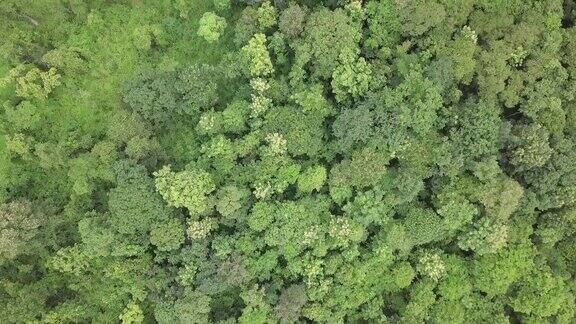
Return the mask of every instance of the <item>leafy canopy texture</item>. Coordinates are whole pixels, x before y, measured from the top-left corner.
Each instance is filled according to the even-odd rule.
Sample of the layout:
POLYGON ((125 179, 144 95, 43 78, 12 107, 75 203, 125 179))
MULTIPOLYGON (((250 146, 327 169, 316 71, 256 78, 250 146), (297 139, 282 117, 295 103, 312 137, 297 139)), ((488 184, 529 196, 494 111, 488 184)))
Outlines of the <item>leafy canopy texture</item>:
POLYGON ((229 323, 252 324, 277 323, 576 323, 576 3, 571 0, 180 0, 153 1, 53 0, 0 0, 0 323, 229 323))

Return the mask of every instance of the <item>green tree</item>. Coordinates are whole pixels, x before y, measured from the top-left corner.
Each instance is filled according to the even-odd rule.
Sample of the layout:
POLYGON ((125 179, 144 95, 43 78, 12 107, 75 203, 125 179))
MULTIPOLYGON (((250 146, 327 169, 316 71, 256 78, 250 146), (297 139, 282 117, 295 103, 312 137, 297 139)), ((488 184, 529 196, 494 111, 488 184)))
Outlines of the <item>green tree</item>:
POLYGON ((372 79, 372 70, 370 65, 362 58, 356 58, 354 52, 344 51, 339 56, 340 65, 335 68, 332 77, 331 85, 337 101, 343 101, 349 96, 355 99, 361 97, 369 90, 372 79))
POLYGON ((154 224, 151 228, 150 235, 150 242, 154 245, 161 251, 169 251, 178 249, 184 241, 185 234, 183 226, 179 220, 174 218, 172 218, 162 223, 158 223, 154 224))
POLYGON ((323 186, 327 176, 326 173, 326 169, 322 166, 313 166, 304 171, 299 177, 297 185, 300 192, 305 194, 314 191, 319 191, 323 186))
POLYGON ((277 20, 278 14, 276 8, 268 1, 263 1, 257 11, 257 17, 259 26, 263 30, 273 27, 277 24, 277 20))
POLYGON ((38 212, 34 211, 31 202, 24 200, 14 201, 0 205, 0 257, 8 260, 13 259, 22 254, 33 253, 33 246, 36 244, 34 238, 39 235, 42 222, 42 217, 38 212))
POLYGON ((217 201, 216 206, 216 210, 224 217, 228 219, 238 219, 245 215, 246 210, 248 206, 248 199, 251 193, 247 189, 233 185, 228 185, 218 190, 216 197, 217 201))
POLYGON ((205 39, 207 42, 212 43, 218 41, 221 35, 224 31, 227 26, 226 19, 217 15, 213 12, 206 12, 200 19, 199 24, 199 28, 197 34, 205 39))
POLYGON ((231 6, 230 0, 214 0, 214 5, 216 9, 222 11, 230 9, 230 5, 231 6))
POLYGON ((168 204, 178 208, 182 207, 187 208, 192 216, 204 213, 211 207, 210 195, 215 189, 215 185, 210 174, 204 170, 192 168, 177 172, 171 171, 171 166, 167 165, 154 173, 156 189, 168 204))
POLYGON ((521 313, 537 316, 541 318, 552 316, 558 314, 564 304, 575 297, 567 290, 564 280, 553 274, 548 268, 536 275, 528 276, 519 284, 519 288, 513 297, 510 303, 514 310, 521 313))
POLYGON ((41 125, 42 117, 41 113, 37 106, 32 103, 28 101, 21 101, 17 106, 13 107, 11 105, 7 105, 4 107, 5 111, 5 116, 10 125, 11 128, 18 132, 23 131, 34 131, 41 125))
POLYGON ((211 306, 210 305, 212 298, 200 292, 187 288, 184 293, 184 295, 175 302, 173 307, 178 320, 182 323, 209 323, 211 306))
POLYGON ((253 36, 250 40, 248 44, 242 48, 242 53, 245 59, 248 63, 250 74, 255 77, 262 76, 266 76, 271 74, 275 71, 271 61, 269 53, 266 47, 266 36, 260 33, 253 36))
POLYGON ((346 49, 354 51, 356 48, 361 36, 361 30, 344 11, 340 9, 333 11, 323 8, 310 14, 306 22, 304 32, 305 46, 309 46, 313 68, 313 76, 320 77, 326 79, 330 77, 338 64, 338 60, 341 53, 346 49))
POLYGON ((290 5, 285 9, 280 14, 278 26, 281 32, 290 38, 294 38, 298 37, 302 33, 304 29, 304 25, 307 14, 307 8, 296 3, 290 3, 290 5))
POLYGON ((46 99, 53 90, 61 84, 60 80, 61 76, 57 73, 56 69, 52 68, 47 71, 43 71, 34 66, 20 64, 10 70, 6 76, 0 80, 0 89, 11 84, 15 84, 15 91, 16 95, 25 99, 46 99))
POLYGON ((117 185, 108 192, 108 207, 110 211, 109 224, 117 231, 122 234, 127 234, 146 233, 150 228, 154 222, 160 221, 166 219, 170 214, 170 210, 165 207, 160 196, 155 192, 153 180, 148 176, 145 168, 139 165, 133 165, 129 162, 119 162, 115 167, 117 175, 116 178, 117 185))
POLYGON ((387 1, 372 0, 366 3, 365 7, 368 25, 368 36, 365 41, 366 45, 373 49, 381 47, 393 48, 393 46, 399 43, 402 32, 402 24, 399 18, 397 9, 393 2, 387 1))
POLYGON ((281 320, 283 322, 292 322, 297 320, 300 318, 301 312, 302 307, 306 304, 307 300, 306 291, 305 286, 301 284, 293 284, 282 291, 275 309, 277 315, 281 320))
POLYGON ((489 296, 502 295, 506 293, 511 285, 527 274, 530 269, 534 266, 532 246, 526 245, 520 245, 516 246, 510 246, 496 253, 486 254, 476 260, 473 267, 472 272, 476 289, 485 293, 489 296))
POLYGON ((508 226, 488 218, 483 218, 475 223, 474 227, 461 236, 458 242, 458 246, 462 249, 467 250, 471 250, 480 255, 497 252, 497 251, 505 246, 508 240, 508 226))
POLYGON ((411 241, 414 246, 428 243, 438 241, 444 238, 446 234, 446 231, 440 218, 433 210, 415 207, 408 210, 403 221, 407 233, 411 241))
POLYGON ((286 141, 286 146, 289 153, 294 156, 308 155, 312 157, 317 156, 324 150, 324 131, 321 126, 325 117, 317 113, 305 113, 301 110, 291 106, 274 108, 266 114, 265 119, 264 130, 270 133, 281 133, 286 141))
POLYGON ((548 143, 549 135, 546 129, 538 124, 519 124, 514 126, 509 146, 510 156, 510 163, 514 166, 516 170, 521 171, 544 165, 551 155, 552 151, 548 143))
POLYGON ((200 111, 209 109, 217 103, 219 99, 219 95, 218 91, 220 84, 221 72, 218 68, 205 64, 194 64, 185 68, 178 72, 178 78, 174 84, 176 90, 182 99, 181 107, 181 111, 187 114, 194 116, 200 111))
POLYGON ((174 73, 158 73, 149 70, 145 70, 140 72, 131 80, 126 83, 126 88, 124 93, 123 100, 132 110, 137 113, 143 118, 158 126, 164 125, 180 111, 177 92, 174 86, 176 79, 174 73))

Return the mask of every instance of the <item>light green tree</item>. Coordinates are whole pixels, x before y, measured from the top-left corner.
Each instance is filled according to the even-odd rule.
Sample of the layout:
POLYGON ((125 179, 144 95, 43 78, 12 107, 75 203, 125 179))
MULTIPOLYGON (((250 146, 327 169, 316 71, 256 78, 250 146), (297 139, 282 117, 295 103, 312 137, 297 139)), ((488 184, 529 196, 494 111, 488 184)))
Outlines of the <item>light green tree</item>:
POLYGON ((208 195, 215 190, 215 185, 210 174, 203 170, 194 168, 178 172, 173 172, 168 164, 154 173, 155 179, 156 189, 170 206, 187 208, 191 215, 197 215, 206 212, 211 206, 211 202, 208 195))
POLYGON ((217 15, 213 12, 207 12, 199 19, 199 28, 197 34, 202 37, 208 42, 211 43, 218 41, 227 26, 226 19, 217 15))
POLYGON ((250 39, 249 43, 242 48, 242 53, 246 61, 248 62, 250 74, 255 77, 271 75, 274 71, 274 69, 266 44, 266 36, 261 33, 255 35, 250 39))

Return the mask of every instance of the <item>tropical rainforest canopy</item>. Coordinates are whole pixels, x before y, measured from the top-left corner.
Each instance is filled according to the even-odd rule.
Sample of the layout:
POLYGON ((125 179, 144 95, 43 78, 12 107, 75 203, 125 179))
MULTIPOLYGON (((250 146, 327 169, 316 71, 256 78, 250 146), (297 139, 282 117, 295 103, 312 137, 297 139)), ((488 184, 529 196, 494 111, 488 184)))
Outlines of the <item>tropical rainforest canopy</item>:
POLYGON ((571 0, 84 0, 1 0, 0 11, 0 322, 5 323, 511 323, 575 323, 576 317, 576 4, 571 0))

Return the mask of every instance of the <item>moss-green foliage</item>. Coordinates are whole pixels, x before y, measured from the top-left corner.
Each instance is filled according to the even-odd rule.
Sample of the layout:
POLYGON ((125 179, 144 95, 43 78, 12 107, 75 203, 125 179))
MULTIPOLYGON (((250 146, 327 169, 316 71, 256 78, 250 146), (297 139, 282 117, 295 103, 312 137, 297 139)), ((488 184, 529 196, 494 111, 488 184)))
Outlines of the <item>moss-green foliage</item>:
POLYGON ((207 12, 199 19, 200 26, 198 30, 198 35, 203 37, 207 42, 212 43, 217 41, 220 37, 227 25, 226 20, 212 12, 207 12))
POLYGON ((182 225, 179 220, 173 218, 164 223, 158 223, 152 226, 150 233, 150 239, 151 243, 157 247, 161 251, 168 251, 178 249, 184 240, 184 230, 182 225))
POLYGON ((295 1, 275 0, 117 0, 2 0, 0 10, 0 322, 13 323, 410 323, 573 323, 576 319, 576 30, 576 10, 572 1, 436 0, 295 1))

